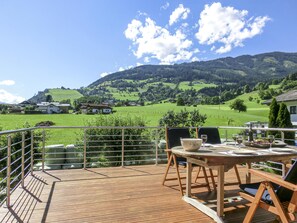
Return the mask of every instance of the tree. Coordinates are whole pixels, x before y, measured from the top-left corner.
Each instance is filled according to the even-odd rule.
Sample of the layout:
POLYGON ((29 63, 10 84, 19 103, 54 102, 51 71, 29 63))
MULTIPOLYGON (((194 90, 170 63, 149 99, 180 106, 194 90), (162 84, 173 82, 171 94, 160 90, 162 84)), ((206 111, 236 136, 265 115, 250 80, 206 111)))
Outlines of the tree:
MULTIPOLYGON (((273 98, 271 103, 270 105, 269 118, 268 127, 271 128, 276 128, 278 127, 277 120, 278 115, 280 106, 278 104, 275 98, 273 98)), ((279 137, 279 133, 276 131, 269 131, 269 134, 274 135, 277 137, 279 137)))
POLYGON ((235 100, 231 103, 229 107, 234 110, 238 110, 238 112, 245 112, 247 111, 247 107, 244 103, 244 101, 240 99, 237 99, 235 100))
POLYGON ((177 100, 177 106, 184 106, 185 104, 184 100, 182 99, 184 98, 179 97, 177 100))
MULTIPOLYGON (((281 103, 280 106, 278 114, 276 121, 279 128, 291 128, 293 127, 291 121, 290 114, 288 110, 286 105, 283 103, 281 103)), ((294 139, 295 132, 285 132, 284 135, 285 139, 294 139)))
POLYGON ((164 115, 159 121, 159 126, 181 127, 188 126, 186 127, 194 126, 200 126, 204 124, 207 118, 207 116, 199 113, 199 110, 196 109, 190 112, 185 109, 179 112, 175 113, 174 111, 169 111, 166 113, 164 115))
POLYGON ((244 90, 245 93, 249 93, 250 92, 250 88, 249 85, 245 85, 243 90, 244 90))
POLYGON ((52 102, 53 100, 52 95, 48 94, 46 97, 46 102, 52 102))
POLYGON ((270 104, 269 121, 268 126, 269 128, 273 128, 278 127, 277 123, 277 119, 279 111, 279 107, 280 108, 275 98, 273 98, 271 104, 270 104))
MULTIPOLYGON (((122 134, 124 133, 125 146, 130 149, 125 152, 125 162, 130 161, 136 164, 142 164, 140 160, 144 160, 150 147, 151 139, 151 133, 144 128, 126 128, 123 130, 120 128, 88 128, 85 132, 81 132, 81 139, 84 139, 86 133, 86 137, 90 140, 87 141, 87 148, 90 153, 87 159, 87 163, 92 162, 97 163, 98 166, 120 166, 122 159, 121 152, 122 148, 121 148, 123 136, 122 134), (98 148, 100 148, 100 152, 98 154, 98 148), (142 150, 139 151, 140 145, 142 150)), ((97 116, 96 119, 88 120, 86 126, 92 127, 93 126, 108 126, 121 127, 134 126, 145 127, 145 121, 140 117, 135 116, 131 116, 121 117, 116 115, 111 117, 101 116, 97 116)))

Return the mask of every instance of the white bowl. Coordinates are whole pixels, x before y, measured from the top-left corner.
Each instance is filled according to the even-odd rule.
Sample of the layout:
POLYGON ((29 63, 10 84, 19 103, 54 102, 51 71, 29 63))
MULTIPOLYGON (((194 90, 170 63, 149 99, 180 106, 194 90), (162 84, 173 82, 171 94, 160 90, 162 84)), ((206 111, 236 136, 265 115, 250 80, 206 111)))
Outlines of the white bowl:
POLYGON ((181 144, 184 150, 187 151, 196 151, 200 148, 202 143, 202 139, 192 138, 182 138, 181 140, 181 144))

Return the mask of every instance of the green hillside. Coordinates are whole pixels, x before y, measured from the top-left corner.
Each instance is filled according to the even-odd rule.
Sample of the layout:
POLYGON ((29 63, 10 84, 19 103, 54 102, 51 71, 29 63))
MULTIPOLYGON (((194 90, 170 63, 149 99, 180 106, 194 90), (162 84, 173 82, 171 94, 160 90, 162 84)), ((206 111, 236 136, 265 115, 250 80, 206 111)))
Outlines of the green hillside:
POLYGON ((262 100, 267 99, 297 86, 297 75, 287 80, 286 86, 282 81, 284 78, 297 73, 297 53, 272 52, 255 55, 244 55, 233 58, 229 57, 206 61, 201 61, 170 65, 145 65, 110 74, 93 82, 89 85, 76 90, 56 89, 47 89, 28 100, 37 103, 45 100, 47 95, 51 94, 55 101, 59 101, 69 99, 72 101, 82 96, 89 97, 84 99, 93 103, 96 97, 97 101, 104 102, 108 101, 120 106, 126 103, 133 101, 139 104, 157 104, 166 101, 175 101, 180 98, 184 99, 184 104, 189 105, 198 105, 205 104, 214 105, 220 102, 226 102, 252 90, 260 90, 260 97, 262 100), (271 86, 271 90, 266 89, 269 84, 271 86), (277 89, 281 86, 280 90, 277 89))
POLYGON ((54 88, 56 89, 49 89, 47 94, 46 95, 50 94, 52 97, 54 101, 61 102, 59 101, 70 99, 72 103, 75 99, 77 99, 83 97, 83 95, 76 90, 64 89, 54 88))
POLYGON ((32 103, 36 103, 45 102, 48 95, 50 95, 52 96, 52 100, 58 102, 65 100, 69 100, 68 99, 73 103, 73 101, 79 98, 83 97, 83 95, 79 92, 77 90, 61 88, 54 88, 52 89, 46 89, 43 91, 38 92, 38 94, 37 94, 28 100, 32 102, 32 103))
POLYGON ((261 88, 262 99, 263 99, 281 92, 264 92, 266 85, 274 85, 273 90, 279 84, 282 79, 289 75, 297 72, 297 53, 272 52, 255 55, 244 55, 233 58, 229 57, 207 61, 203 61, 170 65, 144 65, 123 71, 110 74, 97 80, 88 86, 79 90, 83 95, 104 97, 113 100, 119 100, 123 101, 128 100, 139 101, 156 104, 165 101, 174 101, 181 97, 187 105, 206 104, 218 104, 219 101, 224 102, 255 89, 259 83, 263 84, 261 88))

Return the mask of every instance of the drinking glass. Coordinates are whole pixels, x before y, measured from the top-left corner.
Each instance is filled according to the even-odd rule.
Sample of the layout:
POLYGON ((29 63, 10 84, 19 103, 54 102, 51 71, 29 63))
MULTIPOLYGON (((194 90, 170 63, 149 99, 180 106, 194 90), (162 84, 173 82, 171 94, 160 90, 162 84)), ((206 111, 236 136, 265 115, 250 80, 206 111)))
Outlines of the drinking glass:
POLYGON ((235 142, 235 146, 236 146, 236 142, 238 134, 232 134, 232 138, 235 142))
POLYGON ((202 142, 203 144, 203 148, 205 148, 205 144, 207 140, 207 135, 201 135, 202 142))
POLYGON ((267 138, 270 145, 270 150, 272 148, 272 144, 274 141, 274 135, 268 135, 267 138))
POLYGON ((243 142, 243 138, 242 135, 237 135, 236 140, 236 141, 238 145, 239 148, 241 146, 239 145, 243 142))

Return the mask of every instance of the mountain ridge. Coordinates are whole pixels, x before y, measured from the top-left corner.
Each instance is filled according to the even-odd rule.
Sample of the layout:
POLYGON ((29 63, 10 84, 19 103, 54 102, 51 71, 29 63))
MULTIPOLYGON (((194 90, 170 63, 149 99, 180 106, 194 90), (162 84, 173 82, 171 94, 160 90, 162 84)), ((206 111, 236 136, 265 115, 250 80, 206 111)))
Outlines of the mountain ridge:
MULTIPOLYGON (((206 97, 213 97, 218 96, 221 91, 226 100, 238 95, 245 87, 252 89, 259 83, 270 83, 274 80, 280 80, 290 74, 297 72, 297 53, 291 52, 287 53, 277 51, 253 55, 242 55, 235 57, 225 57, 207 61, 200 61, 170 65, 144 65, 113 73, 98 79, 87 86, 76 90, 84 96, 88 96, 101 97, 101 101, 108 100, 117 100, 144 101, 156 103, 166 100, 174 100, 179 96, 187 98, 186 94, 191 96, 191 103, 197 103, 202 100, 207 99, 205 103, 210 103, 206 97)), ((35 96, 28 100, 35 102, 46 96, 40 92, 35 96)), ((218 103, 220 99, 216 98, 214 103, 218 103)))
MULTIPOLYGON (((148 74, 153 72, 157 74, 165 69, 175 69, 180 67, 185 68, 191 68, 186 71, 192 70, 193 77, 199 77, 204 76, 209 74, 208 70, 210 69, 213 73, 222 75, 219 77, 224 79, 225 74, 229 69, 234 70, 240 70, 253 76, 260 74, 265 75, 265 79, 269 79, 267 72, 271 71, 273 76, 283 77, 297 70, 297 53, 292 52, 287 53, 277 51, 273 52, 265 53, 253 55, 243 55, 235 57, 228 57, 218 58, 213 60, 203 61, 199 61, 188 63, 177 64, 171 65, 144 65, 123 71, 113 73, 106 76, 95 81, 86 87, 93 87, 102 83, 105 81, 115 80, 119 78, 124 78, 129 77, 129 79, 134 78, 140 79, 144 79, 144 77, 140 77, 134 74, 137 73, 142 72, 140 75, 150 76, 148 74), (194 73, 192 69, 200 71, 201 75, 194 73), (289 61, 286 63, 292 65, 283 65, 284 61, 289 61), (268 64, 273 65, 269 71, 268 64), (226 68, 227 70, 221 70, 226 68), (271 59, 269 62, 269 57, 271 59)), ((185 81, 189 79, 188 76, 180 79, 185 81)))

